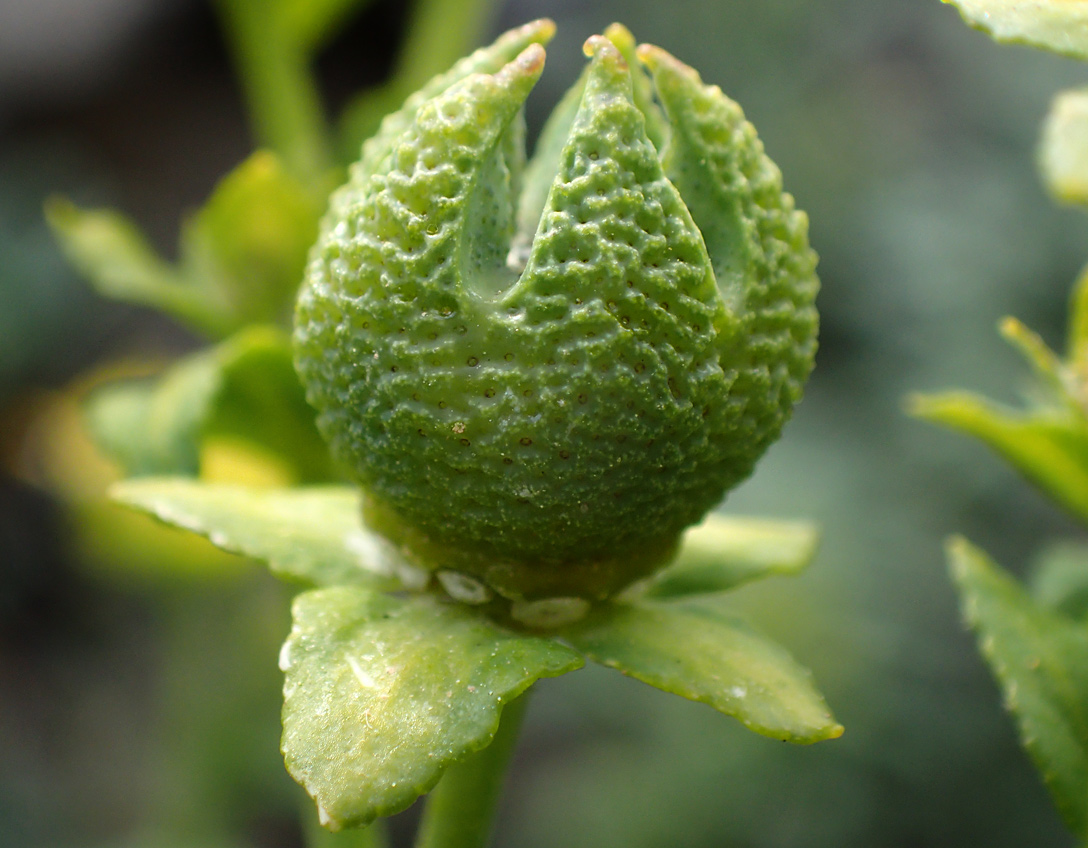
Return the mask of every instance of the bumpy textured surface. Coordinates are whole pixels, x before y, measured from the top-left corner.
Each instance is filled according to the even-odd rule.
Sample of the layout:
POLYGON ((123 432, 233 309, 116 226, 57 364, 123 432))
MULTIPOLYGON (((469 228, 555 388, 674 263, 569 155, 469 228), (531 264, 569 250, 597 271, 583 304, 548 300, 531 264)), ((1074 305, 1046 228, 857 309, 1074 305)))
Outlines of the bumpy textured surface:
POLYGON ((516 30, 435 82, 386 123, 334 200, 299 299, 296 330, 297 366, 333 451, 355 471, 367 495, 367 521, 411 549, 424 565, 472 573, 509 598, 604 597, 666 562, 682 530, 697 521, 746 475, 785 422, 812 365, 816 333, 814 253, 807 247, 806 224, 739 108, 662 50, 642 47, 664 114, 648 99, 648 80, 631 81, 632 39, 621 27, 586 42, 592 57, 578 105, 559 110, 533 165, 525 171, 520 107, 542 69, 546 23, 516 30))

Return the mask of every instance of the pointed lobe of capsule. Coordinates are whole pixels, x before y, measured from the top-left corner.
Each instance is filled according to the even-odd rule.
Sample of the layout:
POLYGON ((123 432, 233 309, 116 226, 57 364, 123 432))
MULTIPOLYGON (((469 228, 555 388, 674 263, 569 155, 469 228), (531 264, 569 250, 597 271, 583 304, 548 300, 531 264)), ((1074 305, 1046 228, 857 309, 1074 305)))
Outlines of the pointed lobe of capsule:
POLYGON ((668 119, 669 132, 662 158, 667 175, 679 190, 703 236, 722 295, 741 324, 735 345, 722 348, 723 365, 738 370, 733 394, 744 406, 737 410, 728 462, 735 472, 747 476, 753 464, 779 434, 801 396, 803 385, 813 368, 819 320, 814 303, 819 284, 815 271, 817 258, 807 241, 808 216, 795 209, 792 196, 783 192, 781 172, 767 156, 753 126, 745 120, 742 109, 716 87, 703 84, 697 72, 658 47, 641 44, 637 55, 651 70, 656 90, 668 119))

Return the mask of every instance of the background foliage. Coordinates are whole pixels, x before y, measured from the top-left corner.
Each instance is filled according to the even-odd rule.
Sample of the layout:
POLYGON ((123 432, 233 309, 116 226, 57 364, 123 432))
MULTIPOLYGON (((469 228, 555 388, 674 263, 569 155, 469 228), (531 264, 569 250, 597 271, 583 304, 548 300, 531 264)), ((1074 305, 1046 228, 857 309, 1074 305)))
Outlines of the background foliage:
MULTIPOLYGON (((800 750, 755 737, 713 712, 590 668, 539 686, 500 824, 499 846, 767 846, 1072 846, 959 619, 940 543, 960 531, 1022 575, 1045 539, 1074 536, 1073 526, 982 447, 904 417, 899 402, 906 392, 966 385, 1004 401, 1025 372, 993 328, 1000 316, 1014 313, 1057 348, 1062 338, 1068 289, 1085 257, 1084 217, 1050 205, 1031 156, 1052 93, 1083 81, 1082 65, 1022 48, 996 47, 940 4, 888 0, 604 2, 514 1, 494 5, 475 42, 530 18, 549 14, 560 26, 529 119, 534 129, 582 65, 581 41, 615 19, 681 57, 742 104, 812 222, 812 242, 821 255, 823 332, 818 367, 792 425, 727 507, 735 512, 818 519, 825 529, 821 552, 804 577, 752 586, 734 596, 744 614, 810 665, 847 733, 836 742, 800 750)), ((137 220, 164 254, 173 255, 178 223, 251 148, 240 99, 210 8, 198 1, 71 0, 53 22, 30 0, 0 7, 0 751, 0 843, 25 846, 295 846, 311 820, 278 755, 280 679, 274 657, 287 628, 287 595, 261 572, 229 559, 162 549, 148 562, 145 525, 120 521, 93 497, 109 474, 78 434, 71 380, 97 362, 126 357, 133 372, 195 346, 195 340, 151 313, 105 303, 66 269, 40 215, 43 197, 61 191, 85 206, 115 205, 137 220)), ((410 19, 402 4, 377 0, 337 36, 327 33, 318 67, 330 102, 341 106, 388 74, 410 19)), ((403 97, 386 86, 372 97, 403 97)))

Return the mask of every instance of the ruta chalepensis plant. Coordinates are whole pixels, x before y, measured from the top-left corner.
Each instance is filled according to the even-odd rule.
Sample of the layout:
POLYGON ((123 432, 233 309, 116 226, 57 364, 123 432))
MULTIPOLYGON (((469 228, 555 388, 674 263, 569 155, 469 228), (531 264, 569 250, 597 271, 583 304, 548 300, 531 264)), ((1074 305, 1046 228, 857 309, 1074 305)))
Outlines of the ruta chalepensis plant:
MULTIPOLYGON (((1058 544, 1041 554, 1028 591, 967 540, 956 537, 947 543, 948 558, 967 622, 978 634, 983 654, 1002 687, 1006 705, 1017 719, 1022 743, 1032 757, 1067 824, 1082 842, 1088 840, 1088 548, 1083 542, 1058 544)), ((1066 353, 1061 357, 1015 318, 1005 318, 1000 332, 1022 351, 1036 375, 1028 409, 1009 409, 963 391, 912 398, 912 413, 981 439, 1080 521, 1088 523, 1088 269, 1074 286, 1066 353)), ((1023 43, 1088 61, 1088 3, 1078 0, 945 0, 954 3, 968 22, 1000 40, 1023 43)), ((1058 200, 1082 206, 1088 204, 1088 90, 1068 91, 1057 96, 1045 125, 1040 150, 1040 165, 1047 185, 1058 200)))
MULTIPOLYGON (((817 333, 815 255, 808 245, 806 222, 738 106, 663 49, 640 45, 618 24, 586 42, 589 67, 546 124, 532 159, 526 162, 522 106, 542 70, 552 23, 539 20, 506 34, 430 82, 381 123, 318 228, 295 312, 294 363, 332 456, 357 485, 250 489, 185 478, 144 477, 117 485, 116 498, 233 551, 268 562, 274 573, 306 585, 293 604, 294 624, 279 659, 285 673, 283 750, 289 771, 315 799, 321 820, 332 829, 361 826, 404 809, 432 788, 418 843, 425 846, 481 846, 527 690, 536 680, 576 670, 588 658, 673 693, 708 704, 769 737, 806 744, 841 734, 808 673, 782 649, 734 618, 722 604, 723 593, 755 578, 800 570, 814 551, 811 525, 706 516, 778 436, 812 367, 817 333)), ((248 412, 259 444, 306 481, 329 475, 315 454, 300 463, 281 428, 309 434, 314 415, 246 393, 241 381, 215 389, 237 399, 228 416, 232 438, 245 439, 248 412)), ((242 358, 256 376, 265 373, 248 346, 242 358)))

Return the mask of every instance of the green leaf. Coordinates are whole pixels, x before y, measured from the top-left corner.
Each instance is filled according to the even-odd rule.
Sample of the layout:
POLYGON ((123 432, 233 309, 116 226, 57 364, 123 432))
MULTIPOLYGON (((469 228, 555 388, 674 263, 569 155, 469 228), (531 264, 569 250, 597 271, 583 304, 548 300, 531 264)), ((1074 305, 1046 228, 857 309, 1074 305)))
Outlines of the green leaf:
POLYGON ((699 525, 686 532, 678 558, 651 582, 645 592, 648 597, 662 598, 695 594, 727 591, 754 580, 773 575, 789 575, 799 573, 811 560, 815 553, 819 535, 816 526, 807 522, 790 522, 731 517, 712 514, 699 525))
POLYGON ((307 402, 293 365, 290 341, 278 328, 252 327, 217 348, 218 382, 217 393, 208 409, 203 434, 205 439, 223 436, 260 446, 290 471, 291 480, 303 483, 327 482, 334 477, 331 458, 326 444, 316 429, 314 412, 307 402))
POLYGON ((206 537, 218 547, 268 563, 273 573, 316 586, 358 583, 380 589, 400 589, 403 585, 393 577, 402 563, 391 545, 362 528, 360 498, 357 489, 346 487, 326 487, 287 489, 265 489, 204 483, 181 478, 147 478, 122 481, 111 489, 112 498, 167 522, 206 537))
POLYGON ((274 322, 287 327, 310 245, 316 238, 321 206, 314 193, 287 172, 277 157, 266 151, 257 151, 222 180, 206 203, 183 228, 177 267, 164 261, 129 220, 112 210, 80 210, 66 200, 54 199, 47 204, 46 215, 68 259, 106 296, 159 309, 205 335, 218 339, 253 323, 274 322))
POLYGON ((87 418, 89 427, 98 444, 121 465, 128 475, 138 476, 172 473, 194 476, 199 473, 200 455, 200 437, 207 408, 215 395, 218 379, 214 355, 202 353, 181 361, 167 372, 158 382, 143 380, 106 385, 92 394, 87 402, 87 418))
POLYGON ((363 588, 343 586, 302 593, 293 604, 294 626, 281 655, 281 667, 286 671, 283 748, 288 770, 316 800, 321 817, 332 829, 359 825, 402 810, 434 786, 446 768, 488 745, 496 732, 503 707, 540 678, 560 675, 582 666, 583 658, 554 640, 515 634, 500 628, 470 608, 423 595, 398 598, 370 592, 363 588))
POLYGON ((821 694, 816 690, 809 671, 801 666, 782 648, 723 611, 718 605, 704 601, 668 602, 643 601, 627 604, 604 604, 592 611, 586 619, 561 631, 565 639, 591 659, 661 689, 710 706, 741 721, 748 729, 773 738, 804 744, 837 737, 844 729, 834 720, 821 694))
POLYGON ((950 392, 945 394, 912 397, 909 404, 910 414, 980 438, 1044 491, 1083 520, 1088 520, 1088 427, 1082 417, 1067 410, 1043 408, 1026 413, 1004 409, 984 399, 966 392, 950 392))
POLYGON ((314 424, 314 417, 293 369, 289 339, 278 328, 256 326, 242 332, 214 348, 203 350, 174 365, 158 382, 145 380, 106 386, 90 397, 88 417, 92 432, 104 449, 120 462, 129 476, 206 474, 207 447, 215 440, 224 440, 243 448, 248 446, 285 482, 324 482, 333 477, 330 455, 314 424))
POLYGON ((221 180, 202 209, 184 226, 181 245, 181 264, 186 277, 213 285, 230 308, 236 327, 258 322, 288 324, 310 246, 316 238, 321 207, 304 185, 287 173, 279 159, 267 151, 258 151, 221 180))
POLYGON ((1062 202, 1088 204, 1088 88, 1063 92, 1056 96, 1044 125, 1039 155, 1041 169, 1048 188, 1057 199, 1062 202))
POLYGON ((158 255, 138 229, 129 219, 111 210, 81 210, 64 198, 52 198, 46 205, 46 218, 69 262, 104 296, 161 310, 201 333, 218 337, 228 331, 229 322, 225 316, 225 305, 209 287, 185 278, 158 255))
POLYGON ((1032 597, 1045 608, 1081 620, 1088 618, 1088 543, 1069 541, 1051 544, 1037 556, 1032 566, 1031 591, 1032 597))
POLYGON ((982 652, 1003 690, 1005 701, 1017 720, 1022 742, 1035 762, 1067 823, 1081 839, 1088 837, 1088 634, 1083 625, 1038 606, 1024 590, 979 550, 962 538, 951 539, 947 549, 952 575, 959 588, 965 619, 978 635, 982 652))
POLYGON ((968 24, 989 34, 997 41, 1026 44, 1076 58, 1088 59, 1088 0, 942 0, 956 6, 968 24))

